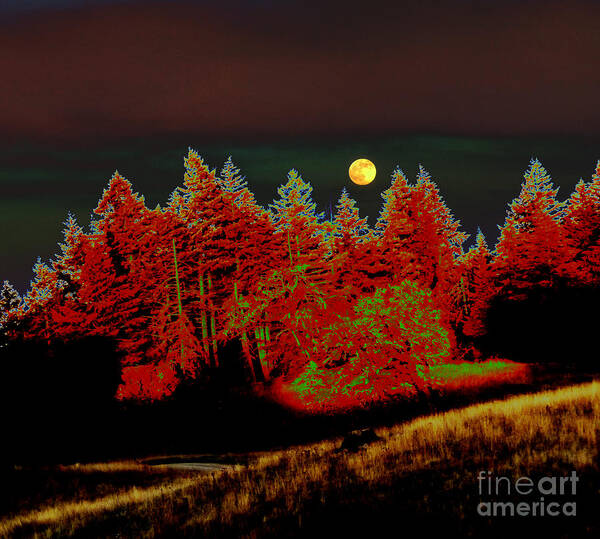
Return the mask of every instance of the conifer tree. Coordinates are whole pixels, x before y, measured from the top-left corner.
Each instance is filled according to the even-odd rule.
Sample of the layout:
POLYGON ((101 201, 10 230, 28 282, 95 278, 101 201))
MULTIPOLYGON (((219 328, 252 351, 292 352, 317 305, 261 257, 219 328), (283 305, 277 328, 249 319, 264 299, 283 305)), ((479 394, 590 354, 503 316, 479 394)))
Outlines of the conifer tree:
POLYGON ((561 233, 560 221, 564 204, 556 200, 558 189, 553 186, 550 175, 537 159, 532 159, 529 167, 525 174, 520 194, 510 205, 505 223, 501 230, 500 237, 495 252, 494 268, 508 297, 523 297, 526 290, 535 286, 550 288, 555 285, 560 277, 560 269, 565 263, 569 255, 561 233))
POLYGON ((262 210, 258 204, 253 194, 248 187, 245 177, 240 174, 240 171, 233 162, 230 155, 225 163, 217 180, 218 185, 227 193, 231 194, 235 203, 239 206, 243 206, 258 212, 262 210))
POLYGON ((329 269, 325 262, 325 258, 329 250, 329 246, 324 236, 325 232, 322 222, 325 214, 316 212, 316 204, 312 199, 312 186, 303 180, 302 176, 293 168, 288 174, 287 183, 278 188, 278 193, 281 198, 270 205, 272 222, 275 228, 275 235, 278 241, 283 243, 286 261, 282 260, 280 267, 288 273, 288 277, 296 279, 295 274, 300 274, 304 280, 319 280, 329 269))
POLYGON ((16 289, 11 285, 9 281, 5 280, 0 291, 0 347, 4 345, 9 336, 9 332, 12 330, 10 320, 11 318, 15 319, 18 315, 18 311, 22 304, 22 300, 16 289))
POLYGON ((453 291, 454 302, 453 309, 453 326, 462 334, 468 338, 478 337, 485 333, 485 315, 495 292, 493 274, 491 268, 492 255, 482 232, 478 228, 475 244, 465 253, 456 260, 456 270, 454 274, 455 281, 453 291))
POLYGON ((33 268, 34 278, 30 283, 30 287, 25 295, 24 300, 25 307, 27 311, 32 311, 44 307, 52 299, 53 294, 57 287, 57 273, 49 265, 44 263, 39 256, 33 268))
MULTIPOLYGON (((432 311, 447 308, 441 298, 453 258, 462 248, 463 235, 431 179, 421 166, 416 186, 408 184, 400 168, 394 171, 390 188, 384 193, 384 207, 373 234, 346 190, 342 191, 335 217, 325 223, 312 198, 312 187, 293 169, 267 213, 257 203, 230 157, 218 177, 192 148, 185 159, 184 184, 172 193, 166 206, 149 210, 129 181, 115 171, 97 206, 91 232, 85 234, 72 215, 68 216, 59 253, 50 264, 36 263, 35 277, 22 305, 16 308, 25 323, 19 329, 26 338, 67 341, 84 335, 109 337, 117 342, 122 360, 121 398, 158 398, 172 393, 182 379, 212 375, 227 359, 223 348, 233 340, 239 340, 250 380, 260 382, 272 376, 301 373, 312 361, 324 369, 339 368, 349 384, 365 375, 383 375, 373 387, 379 395, 399 388, 404 378, 418 384, 416 367, 424 353, 434 358, 448 353, 446 314, 432 311), (433 327, 439 342, 431 348, 425 329, 433 327), (411 342, 406 341, 406 327, 411 326, 411 342)), ((462 326, 479 321, 476 304, 484 305, 489 253, 482 236, 461 265, 467 291, 462 326)))
POLYGON ((23 338, 28 339, 32 338, 50 342, 54 335, 54 328, 48 315, 51 310, 52 302, 58 287, 57 273, 49 266, 41 261, 39 256, 33 268, 34 278, 30 283, 30 286, 23 298, 22 313, 22 324, 23 338))
POLYGON ((93 227, 95 231, 106 232, 110 226, 117 227, 124 224, 131 225, 139 221, 147 209, 144 202, 144 197, 133 191, 131 182, 124 177, 116 170, 109 182, 108 187, 104 190, 103 194, 93 212, 100 216, 100 220, 93 223, 93 227))
POLYGON ((325 259, 331 255, 330 244, 325 236, 326 230, 323 223, 323 213, 316 213, 316 205, 311 198, 312 188, 295 169, 288 173, 287 182, 278 189, 279 199, 270 205, 272 222, 275 228, 275 237, 283 248, 278 268, 267 274, 258 284, 256 295, 258 310, 270 324, 271 340, 279 355, 274 361, 279 369, 285 371, 310 357, 312 346, 308 344, 315 329, 315 324, 323 323, 326 309, 333 304, 334 286, 331 274, 331 261, 325 259))
POLYGON ((600 159, 590 182, 586 183, 581 180, 577 183, 574 191, 566 204, 565 215, 563 221, 563 231, 566 244, 570 252, 570 256, 564 271, 581 283, 597 287, 600 283, 600 159))
POLYGON ((217 179, 218 184, 223 190, 237 195, 241 191, 247 188, 247 183, 245 177, 240 175, 240 170, 234 164, 231 156, 228 157, 221 171, 220 175, 217 179))
POLYGON ((22 326, 27 338, 45 340, 50 344, 52 340, 57 339, 64 341, 86 333, 85 307, 79 299, 80 271, 85 259, 82 248, 83 234, 73 215, 69 214, 65 223, 64 242, 59 244, 61 251, 49 264, 43 263, 39 258, 34 267, 35 276, 25 297, 21 311, 22 326))
POLYGON ((397 166, 392 173, 392 177, 391 186, 386 190, 381 195, 384 200, 384 204, 376 223, 375 228, 379 235, 383 235, 385 231, 392 223, 397 227, 401 224, 405 224, 406 216, 406 212, 410 195, 410 189, 404 173, 401 168, 397 166))
POLYGON ((83 230, 77 223, 76 219, 70 212, 65 222, 64 235, 64 240, 59 245, 61 251, 52 262, 52 267, 57 273, 57 277, 65 283, 64 293, 73 296, 77 291, 79 284, 80 271, 83 260, 82 242, 83 230))
POLYGON ((4 315, 18 308, 21 304, 21 298, 17 290, 13 287, 9 281, 5 280, 3 283, 2 289, 0 289, 0 312, 4 315))
MULTIPOLYGON (((198 153, 190 149, 188 156, 185 161, 186 169, 183 188, 179 189, 179 195, 171 198, 179 204, 178 212, 187 225, 182 235, 178 236, 178 249, 181 253, 182 282, 188 296, 193 302, 191 306, 194 320, 199 320, 203 338, 209 338, 213 363, 217 363, 214 352, 225 340, 224 332, 227 315, 224 305, 236 297, 246 297, 259 280, 259 276, 268 272, 282 259, 282 239, 273 237, 273 226, 265 212, 248 204, 236 204, 230 195, 219 186, 214 171, 210 171, 198 153)), ((253 372, 256 366, 251 355, 253 328, 243 327, 231 328, 227 338, 237 337, 242 340, 249 372, 253 372)), ((254 378, 261 377, 254 372, 254 378)))
POLYGON ((355 200, 350 197, 347 191, 344 187, 337 204, 335 216, 325 223, 330 229, 327 239, 330 245, 327 262, 331 268, 331 275, 330 280, 334 283, 340 294, 355 294, 359 292, 365 283, 364 275, 373 268, 363 264, 368 245, 374 238, 374 233, 369 226, 366 217, 362 218, 359 215, 359 209, 355 200))
POLYGON ((146 232, 144 224, 148 210, 145 205, 144 197, 134 192, 130 182, 116 171, 109 182, 108 186, 104 191, 94 212, 100 218, 92 223, 92 232, 101 235, 102 241, 110 255, 118 275, 123 275, 129 272, 129 263, 137 254, 138 239, 146 232))
POLYGON ((297 170, 292 169, 288 174, 286 183, 278 188, 280 199, 276 200, 270 205, 272 220, 278 233, 289 232, 293 239, 298 235, 306 247, 318 245, 318 236, 321 232, 319 224, 324 218, 324 213, 316 213, 316 204, 312 199, 312 186, 304 180, 297 170))
POLYGON ((450 225, 445 224, 448 212, 437 193, 437 188, 421 168, 417 185, 408 185, 402 169, 396 168, 393 174, 391 187, 383 193, 385 203, 375 228, 381 233, 377 243, 378 257, 376 264, 387 279, 398 281, 407 278, 417 281, 423 286, 434 289, 447 268, 451 266, 453 249, 448 227, 456 227, 457 241, 461 237, 454 222, 450 225))
POLYGON ((336 206, 336 213, 333 222, 333 234, 337 239, 336 243, 341 246, 341 249, 346 249, 351 245, 366 241, 370 235, 370 230, 367 221, 368 217, 362 218, 359 217, 359 210, 355 200, 350 197, 344 186, 342 193, 336 206))
POLYGON ((440 194, 439 189, 436 184, 432 181, 431 176, 420 164, 419 167, 416 188, 425 193, 424 200, 430 212, 435 216, 435 220, 437 227, 437 233, 447 245, 453 255, 459 256, 462 252, 462 246, 467 237, 465 233, 460 230, 460 221, 455 219, 440 194))
POLYGON ((135 366, 134 372, 155 372, 157 364, 166 358, 157 358, 156 352, 163 344, 162 335, 148 331, 160 308, 160 296, 167 280, 167 256, 163 234, 169 234, 169 230, 160 226, 165 224, 164 212, 158 208, 152 211, 146 208, 143 197, 134 192, 130 182, 116 171, 94 211, 100 218, 92 223, 92 233, 83 238, 81 250, 83 262, 79 271, 79 297, 87 330, 91 334, 114 338, 118 344, 122 359, 124 373, 135 366))
POLYGON ((397 166, 392 173, 391 186, 381 194, 384 202, 381 212, 376 222, 372 236, 365 241, 360 250, 361 255, 355 262, 355 268, 362 276, 361 281, 363 290, 373 291, 378 287, 384 287, 397 277, 401 279, 407 276, 411 271, 414 255, 405 249, 405 240, 413 231, 409 218, 410 190, 404 172, 397 166))

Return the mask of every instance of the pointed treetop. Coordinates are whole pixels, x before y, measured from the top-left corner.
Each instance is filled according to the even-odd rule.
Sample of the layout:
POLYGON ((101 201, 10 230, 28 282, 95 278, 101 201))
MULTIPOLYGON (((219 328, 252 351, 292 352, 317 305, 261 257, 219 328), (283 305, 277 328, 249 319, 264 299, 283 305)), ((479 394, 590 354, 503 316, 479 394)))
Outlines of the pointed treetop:
POLYGON ((433 193, 438 194, 439 190, 436 184, 432 179, 431 174, 419 163, 416 179, 416 186, 421 188, 427 193, 433 193))
POLYGON ((594 173, 592 177, 592 181, 595 182, 599 182, 600 184, 600 160, 598 160, 596 166, 594 173))
POLYGON ((9 282, 10 281, 5 280, 1 289, 0 290, 0 335, 4 332, 3 327, 7 321, 11 311, 14 311, 20 308, 22 304, 22 300, 19 294, 9 282))
POLYGON ((9 311, 17 308, 21 303, 21 298, 18 292, 11 284, 8 280, 4 280, 2 288, 0 290, 0 315, 9 311))
POLYGON ((216 177, 216 170, 209 170, 208 166, 197 152, 189 147, 188 154, 184 159, 185 170, 183 187, 179 187, 175 190, 179 196, 172 194, 169 203, 169 207, 174 207, 177 211, 181 211, 185 205, 190 206, 193 199, 202 198, 211 198, 216 195, 217 186, 216 177))
POLYGON ((556 268, 560 260, 565 260, 568 256, 566 245, 562 240, 563 232, 563 219, 567 205, 555 199, 558 189, 553 186, 550 176, 538 159, 532 158, 525 173, 519 196, 510 203, 504 226, 500 228, 500 235, 495 248, 496 257, 495 262, 502 272, 524 275, 530 274, 535 267, 556 268))
POLYGON ((531 196, 537 191, 549 192, 548 193, 555 197, 558 192, 558 187, 554 189, 550 175, 538 159, 532 157, 528 168, 523 177, 524 181, 522 185, 524 193, 523 194, 527 196, 531 196))
POLYGON ((428 180, 432 177, 420 162, 418 165, 417 180, 417 182, 423 182, 428 180))
POLYGON ((246 178, 240 174, 239 168, 234 164, 231 156, 229 156, 225 163, 217 180, 219 187, 226 193, 231 194, 235 203, 240 207, 244 207, 258 213, 263 214, 264 210, 257 202, 254 195, 247 186, 246 178))
POLYGON ((407 186, 408 184, 406 177, 402 169, 397 165, 394 169, 391 175, 392 180, 390 189, 395 190, 401 189, 407 186))
POLYGON ((471 270, 479 266, 489 264, 493 258, 492 253, 488 246, 487 242, 484 235, 478 226, 475 242, 470 246, 468 250, 460 255, 458 259, 460 266, 461 264, 463 270, 471 270))
POLYGON ((181 209, 184 204, 184 198, 181 193, 180 188, 177 188, 173 191, 172 191, 168 198, 167 204, 167 208, 177 211, 181 209))
POLYGON ((238 167, 236 167, 230 154, 227 159, 222 169, 219 177, 217 181, 220 187, 226 192, 235 193, 247 187, 247 183, 244 176, 241 175, 238 167))
POLYGON ((37 279, 45 277, 52 273, 50 266, 44 262, 42 260, 40 256, 38 256, 35 263, 33 267, 33 271, 37 279))
POLYGON ((575 237, 589 239, 589 234, 596 234, 593 231, 597 230, 600 223, 600 160, 590 182, 586 183, 581 178, 577 183, 573 192, 565 204, 563 223, 564 229, 571 239, 575 237))
POLYGON ((370 231, 367 222, 367 217, 361 219, 359 216, 359 210, 356 201, 350 197, 345 187, 344 187, 337 204, 335 217, 333 220, 333 232, 336 237, 343 238, 346 236, 363 242, 369 235, 370 231))
POLYGON ((83 232, 82 228, 78 225, 76 217, 70 212, 67 213, 67 219, 63 222, 65 229, 64 227, 65 240, 70 240, 75 239, 80 236, 83 232))
POLYGON ((167 206, 168 210, 180 214, 192 211, 195 212, 201 207, 205 206, 207 200, 212 199, 221 192, 217 187, 216 174, 216 169, 210 170, 199 153, 190 147, 187 154, 184 158, 185 171, 183 185, 176 188, 169 196, 167 206))
POLYGON ((546 214, 556 221, 561 217, 565 204, 556 200, 556 196, 558 192, 558 187, 554 187, 550 175, 537 158, 531 158, 529 166, 523 176, 524 180, 521 186, 521 190, 518 197, 513 200, 510 204, 507 219, 513 221, 517 224, 516 229, 526 226, 527 216, 530 212, 528 209, 532 204, 538 207, 541 212, 546 214))
POLYGON ((409 186, 405 175, 402 169, 397 165, 394 169, 391 175, 391 183, 390 187, 381 193, 381 197, 385 200, 379 216, 375 225, 375 229, 380 235, 388 226, 391 214, 398 211, 404 198, 409 192, 409 186))
POLYGON ((416 185, 417 189, 422 189, 424 196, 431 195, 441 198, 439 194, 439 189, 435 183, 432 179, 431 174, 419 163, 416 179, 416 185))
POLYGON ((63 232, 64 236, 64 242, 58 244, 62 252, 58 257, 59 260, 68 258, 72 255, 83 234, 83 229, 79 226, 75 217, 71 212, 69 212, 67 218, 64 222, 64 228, 63 232))
POLYGON ((475 243, 472 248, 479 250, 488 251, 489 253, 489 250, 485 236, 481 230, 478 226, 476 236, 475 243))
POLYGON ((316 225, 324 219, 324 213, 316 213, 316 205, 311 196, 313 189, 309 183, 304 181, 301 175, 296 169, 291 169, 287 176, 287 182, 278 188, 278 193, 281 198, 273 203, 269 205, 273 222, 278 230, 287 229, 293 221, 303 220, 309 225, 316 225))
POLYGON ((134 192, 131 182, 124 177, 116 170, 109 182, 108 187, 104 189, 103 194, 97 206, 94 210, 94 214, 106 216, 123 208, 140 211, 145 209, 144 197, 134 192))
POLYGON ((420 163, 415 188, 418 197, 422 202, 435 217, 437 229, 437 233, 446 239, 452 249, 453 254, 458 256, 463 250, 463 245, 469 236, 460 230, 461 221, 456 219, 445 202, 436 183, 432 180, 431 175, 420 163))
POLYGON ((595 198, 600 202, 600 160, 597 160, 596 167, 589 184, 585 184, 581 178, 576 187, 577 192, 577 188, 584 189, 583 186, 590 186, 585 189, 587 193, 595 198), (581 183, 581 188, 579 187, 581 183))
POLYGON ((216 172, 214 168, 211 172, 198 152, 189 147, 188 150, 188 155, 184 159, 184 165, 186 169, 184 177, 184 186, 189 189, 194 189, 202 186, 202 183, 207 181, 211 183, 216 180, 216 172))
POLYGON ((34 279, 30 281, 30 287, 25 296, 24 301, 28 308, 29 308, 36 304, 40 304, 51 298, 56 284, 55 278, 56 274, 46 263, 42 262, 41 257, 38 257, 32 271, 35 275, 34 279))

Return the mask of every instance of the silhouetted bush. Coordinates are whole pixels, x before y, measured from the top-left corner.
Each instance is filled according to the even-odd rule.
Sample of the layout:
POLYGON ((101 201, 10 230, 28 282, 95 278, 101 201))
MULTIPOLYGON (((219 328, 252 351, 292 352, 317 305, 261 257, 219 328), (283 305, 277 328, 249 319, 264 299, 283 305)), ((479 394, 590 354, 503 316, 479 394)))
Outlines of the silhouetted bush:
POLYGON ((114 396, 120 380, 120 363, 113 340, 100 337, 85 337, 67 342, 15 341, 0 350, 0 361, 2 365, 3 390, 0 399, 2 413, 5 418, 3 434, 5 448, 12 457, 22 460, 45 458, 52 459, 54 455, 65 455, 79 451, 93 440, 97 443, 113 418, 116 405, 114 396))
POLYGON ((559 362, 566 365, 571 364, 579 368, 597 370, 600 365, 594 352, 597 348, 595 313, 600 301, 600 290, 594 288, 561 286, 553 289, 536 288, 528 291, 526 298, 517 300, 499 296, 492 302, 487 318, 487 334, 482 345, 488 354, 495 353, 518 361, 529 362, 559 362))

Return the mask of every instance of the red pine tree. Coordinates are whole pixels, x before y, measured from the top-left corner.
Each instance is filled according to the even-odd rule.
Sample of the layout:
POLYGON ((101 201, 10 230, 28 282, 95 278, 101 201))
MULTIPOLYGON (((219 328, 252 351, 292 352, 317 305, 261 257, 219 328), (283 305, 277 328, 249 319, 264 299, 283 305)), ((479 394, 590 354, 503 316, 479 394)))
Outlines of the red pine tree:
POLYGON ((574 277, 580 282, 587 285, 596 286, 600 285, 600 159, 591 180, 588 184, 580 180, 576 186, 575 190, 566 204, 565 215, 563 221, 563 231, 566 245, 571 252, 571 256, 565 271, 574 277))
POLYGON ((505 293, 508 297, 524 298, 527 290, 535 286, 552 288, 560 277, 560 269, 568 259, 569 254, 563 239, 559 222, 564 205, 556 200, 558 189, 553 187, 550 176, 537 159, 532 159, 529 168, 524 175, 524 180, 520 194, 510 205, 505 224, 502 228, 496 250, 496 255, 493 266, 505 293))
POLYGON ((225 163, 217 180, 218 185, 226 192, 230 194, 237 205, 259 212, 264 210, 258 204, 253 194, 248 187, 245 177, 240 175, 240 171, 233 162, 230 155, 225 163))
MULTIPOLYGON (((392 176, 392 185, 383 195, 385 203, 375 228, 381 233, 377 244, 379 256, 376 265, 394 281, 409 278, 428 288, 435 289, 451 267, 454 254, 460 253, 460 247, 465 238, 464 234, 458 230, 459 222, 454 220, 440 197, 437 189, 426 172, 420 167, 417 185, 409 186, 402 171, 397 167, 392 176)), ((439 289, 435 294, 440 296, 439 289)))
POLYGON ((11 285, 9 281, 5 280, 0 291, 0 348, 8 340, 15 336, 16 327, 15 326, 21 313, 22 299, 16 289, 11 285))
POLYGON ((465 253, 456 260, 456 270, 454 274, 455 284, 453 291, 454 302, 452 310, 452 322, 457 331, 469 338, 478 337, 485 333, 485 314, 494 295, 495 291, 493 275, 491 268, 492 255, 482 232, 478 230, 475 244, 465 253))
POLYGON ((343 189, 336 208, 337 209, 333 223, 333 232, 336 246, 339 251, 344 251, 349 249, 355 245, 363 242, 369 239, 371 235, 367 222, 367 218, 360 218, 356 201, 349 196, 345 187, 343 189))

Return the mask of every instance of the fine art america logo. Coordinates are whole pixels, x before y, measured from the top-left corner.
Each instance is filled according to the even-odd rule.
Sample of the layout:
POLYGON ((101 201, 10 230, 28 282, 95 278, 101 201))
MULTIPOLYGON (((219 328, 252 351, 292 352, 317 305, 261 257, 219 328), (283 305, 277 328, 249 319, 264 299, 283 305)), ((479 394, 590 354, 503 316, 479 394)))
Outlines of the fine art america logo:
POLYGON ((577 483, 579 479, 575 471, 571 472, 570 476, 560 477, 549 476, 534 480, 528 477, 520 477, 515 480, 502 476, 493 476, 491 471, 480 471, 478 475, 478 492, 481 500, 477 507, 478 514, 485 517, 520 516, 540 517, 549 516, 576 516, 576 503, 573 498, 576 494, 577 483), (519 501, 508 501, 510 497, 519 501))

